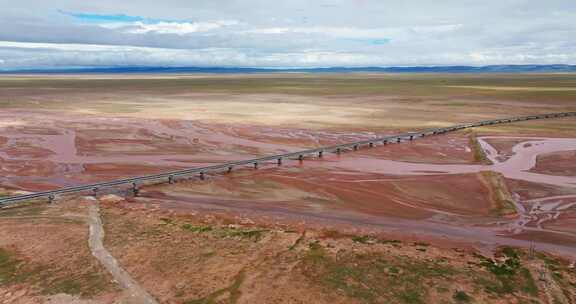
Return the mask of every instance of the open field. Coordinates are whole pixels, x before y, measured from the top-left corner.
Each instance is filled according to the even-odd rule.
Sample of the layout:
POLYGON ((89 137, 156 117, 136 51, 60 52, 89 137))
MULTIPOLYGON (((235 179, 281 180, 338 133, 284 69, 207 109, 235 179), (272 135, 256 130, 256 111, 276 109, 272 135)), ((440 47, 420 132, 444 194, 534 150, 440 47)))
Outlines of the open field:
POLYGON ((149 118, 180 119, 211 122, 301 126, 319 128, 384 130, 420 127, 491 118, 498 115, 525 114, 576 109, 573 102, 576 92, 562 89, 573 88, 576 83, 576 76, 571 74, 545 75, 379 75, 353 74, 339 75, 274 74, 266 75, 147 76, 121 77, 88 76, 82 77, 28 77, 24 76, 0 77, 2 92, 1 108, 66 110, 72 112, 149 118), (484 90, 473 86, 533 88, 535 90, 484 90), (551 87, 557 90, 536 90, 551 87))
MULTIPOLYGON (((401 144, 364 150, 258 170, 246 168, 225 175, 208 176, 206 181, 190 180, 171 185, 145 187, 137 198, 101 198, 106 247, 145 289, 162 303, 389 303, 574 303, 576 244, 576 118, 524 122, 478 128, 401 144), (530 245, 540 252, 537 257, 529 257, 530 245), (506 267, 497 263, 505 260, 514 261, 506 267)), ((19 191, 35 191, 212 164, 365 139, 406 131, 502 117, 576 110, 576 74, 465 75, 355 74, 260 74, 256 75, 164 75, 0 76, 0 187, 4 196, 19 191)), ((102 304, 119 298, 118 285, 101 283, 110 281, 87 250, 86 203, 79 198, 48 207, 40 205, 22 209, 0 210, 0 223, 10 234, 0 236, 0 272, 3 255, 29 261, 21 265, 45 265, 46 260, 35 261, 36 253, 47 247, 46 259, 58 257, 45 233, 55 231, 50 237, 72 240, 63 246, 69 254, 53 266, 70 265, 84 258, 92 262, 87 268, 103 276, 84 280, 82 269, 75 270, 81 284, 73 290, 40 291, 35 279, 15 281, 7 285, 0 279, 0 292, 24 289, 26 297, 47 297, 61 292, 102 304), (57 214, 58 222, 44 216, 45 212, 57 214), (61 221, 70 215, 80 217, 70 223, 61 221)))
POLYGON ((117 297, 120 292, 119 288, 111 281, 111 277, 91 255, 87 242, 88 232, 86 206, 79 200, 51 206, 39 205, 20 206, 0 212, 0 228, 2 232, 0 239, 0 303, 46 303, 61 304, 76 301, 80 304, 90 304, 86 299, 93 299, 106 303, 117 297))

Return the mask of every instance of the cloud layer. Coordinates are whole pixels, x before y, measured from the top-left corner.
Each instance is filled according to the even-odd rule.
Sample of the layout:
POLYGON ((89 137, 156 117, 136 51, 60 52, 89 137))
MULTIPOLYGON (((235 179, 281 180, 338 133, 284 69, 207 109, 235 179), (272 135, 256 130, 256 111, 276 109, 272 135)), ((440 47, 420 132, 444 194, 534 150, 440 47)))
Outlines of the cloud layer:
POLYGON ((214 66, 269 67, 449 65, 529 64, 549 64, 553 63, 576 64, 576 10, 576 2, 565 0, 532 1, 528 0, 452 0, 436 1, 414 0, 399 1, 377 0, 302 0, 280 1, 254 0, 146 0, 132 1, 102 0, 95 2, 64 0, 40 1, 34 0, 0 1, 0 69, 111 66, 214 66))

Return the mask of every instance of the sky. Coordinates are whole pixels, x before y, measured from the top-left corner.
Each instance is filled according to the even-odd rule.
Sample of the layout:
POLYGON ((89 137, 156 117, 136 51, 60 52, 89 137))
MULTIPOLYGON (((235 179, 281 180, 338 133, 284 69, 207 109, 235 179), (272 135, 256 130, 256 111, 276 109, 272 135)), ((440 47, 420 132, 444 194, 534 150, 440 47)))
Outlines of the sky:
POLYGON ((576 0, 435 0, 148 0, 0 0, 0 70, 39 68, 134 66, 261 67, 329 67, 468 65, 478 66, 500 64, 576 64, 576 0))

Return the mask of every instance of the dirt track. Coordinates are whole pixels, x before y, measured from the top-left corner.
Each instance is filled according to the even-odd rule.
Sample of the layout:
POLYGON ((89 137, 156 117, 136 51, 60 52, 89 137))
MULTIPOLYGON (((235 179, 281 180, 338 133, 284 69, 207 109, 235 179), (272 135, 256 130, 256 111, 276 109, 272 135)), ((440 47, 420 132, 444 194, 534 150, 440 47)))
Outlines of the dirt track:
POLYGON ((104 231, 100 217, 98 201, 95 200, 89 207, 89 219, 90 229, 89 244, 92 253, 111 274, 120 286, 125 290, 124 295, 124 303, 135 304, 157 304, 158 302, 135 281, 132 278, 119 264, 117 260, 109 253, 103 245, 104 231))

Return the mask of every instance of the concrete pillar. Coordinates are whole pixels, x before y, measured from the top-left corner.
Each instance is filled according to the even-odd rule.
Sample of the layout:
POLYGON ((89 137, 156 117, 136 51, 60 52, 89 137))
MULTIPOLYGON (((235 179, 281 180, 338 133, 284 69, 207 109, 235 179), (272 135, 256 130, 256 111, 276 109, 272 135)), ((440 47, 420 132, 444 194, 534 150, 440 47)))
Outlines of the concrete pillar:
POLYGON ((374 147, 374 143, 370 142, 369 145, 370 148, 373 148, 374 147))
POLYGON ((397 139, 397 143, 400 143, 401 142, 401 138, 399 136, 397 139))
POLYGON ((323 151, 319 151, 318 153, 318 157, 321 158, 323 157, 323 151))
POLYGON ((278 158, 277 160, 277 164, 280 165, 282 165, 282 158, 278 158))
POLYGON ((413 135, 410 135, 410 139, 411 141, 415 138, 414 137, 413 135))
POLYGON ((132 185, 132 190, 135 197, 137 197, 139 193, 139 190, 138 186, 136 182, 133 182, 132 185))
POLYGON ((53 195, 49 195, 48 199, 48 203, 51 204, 53 204, 55 201, 55 196, 53 195))
POLYGON ((353 148, 355 151, 358 150, 358 145, 354 145, 353 148))
POLYGON ((227 172, 230 173, 232 172, 233 168, 232 166, 229 166, 227 172))
POLYGON ((258 162, 254 162, 254 169, 258 169, 258 164, 259 166, 258 162))
POLYGON ((337 148, 336 151, 337 154, 341 154, 341 148, 337 148))
POLYGON ((300 155, 299 155, 298 159, 299 161, 303 161, 304 157, 302 154, 300 155))
POLYGON ((205 178, 205 173, 204 172, 200 172, 199 175, 200 180, 204 180, 205 178))
POLYGON ((385 139, 383 142, 383 145, 387 145, 388 143, 387 139, 386 141, 385 139))
POLYGON ((97 198, 99 189, 100 188, 96 187, 92 189, 93 195, 96 199, 97 198))
POLYGON ((175 183, 175 179, 174 176, 170 175, 168 178, 168 182, 169 184, 173 184, 175 183))

